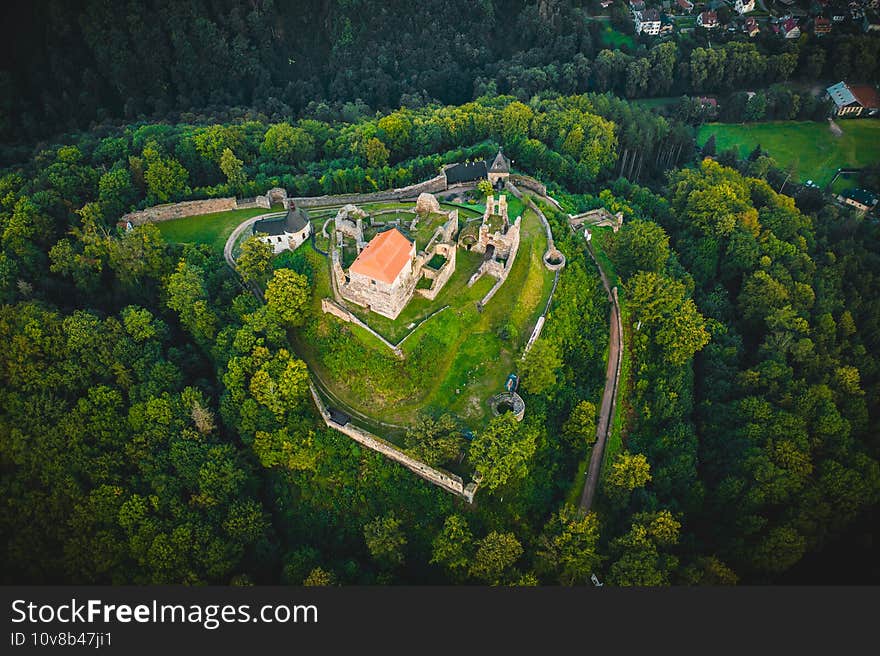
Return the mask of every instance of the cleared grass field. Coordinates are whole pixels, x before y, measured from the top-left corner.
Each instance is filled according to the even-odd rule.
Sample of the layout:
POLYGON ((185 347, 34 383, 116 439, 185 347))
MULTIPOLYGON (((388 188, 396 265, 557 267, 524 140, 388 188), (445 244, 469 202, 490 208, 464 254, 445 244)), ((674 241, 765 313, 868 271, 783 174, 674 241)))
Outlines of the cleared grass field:
POLYGON ((156 224, 166 241, 177 243, 194 243, 209 244, 218 252, 222 252, 227 238, 238 224, 248 218, 269 212, 282 210, 280 206, 276 209, 268 210, 261 208, 235 210, 188 217, 161 222, 156 224))
POLYGON ((635 42, 632 36, 625 34, 614 29, 610 26, 606 26, 600 33, 600 38, 602 45, 609 48, 626 49, 631 49, 635 48, 635 42))
POLYGON ((766 151, 783 167, 793 166, 797 177, 800 181, 812 180, 821 186, 826 186, 840 167, 860 167, 880 162, 880 119, 852 119, 836 121, 844 133, 839 137, 833 135, 827 123, 784 121, 750 124, 707 124, 700 127, 696 141, 702 146, 713 133, 716 138, 716 153, 733 147, 737 148, 741 157, 745 157, 759 144, 766 151))

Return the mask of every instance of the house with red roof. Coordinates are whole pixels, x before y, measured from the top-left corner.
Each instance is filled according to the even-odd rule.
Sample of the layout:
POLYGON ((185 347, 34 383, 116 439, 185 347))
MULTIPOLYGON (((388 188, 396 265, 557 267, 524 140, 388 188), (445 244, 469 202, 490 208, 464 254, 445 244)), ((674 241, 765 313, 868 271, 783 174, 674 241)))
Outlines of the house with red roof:
POLYGON ((703 11, 698 16, 696 22, 697 25, 706 29, 716 29, 719 25, 716 11, 703 11))
POLYGON ((826 89, 827 96, 833 103, 833 113, 837 116, 844 117, 875 116, 880 114, 880 97, 875 87, 866 84, 856 85, 842 81, 826 89))
POLYGON ((801 33, 798 21, 797 19, 792 17, 784 21, 781 27, 784 38, 789 39, 798 38, 801 33))

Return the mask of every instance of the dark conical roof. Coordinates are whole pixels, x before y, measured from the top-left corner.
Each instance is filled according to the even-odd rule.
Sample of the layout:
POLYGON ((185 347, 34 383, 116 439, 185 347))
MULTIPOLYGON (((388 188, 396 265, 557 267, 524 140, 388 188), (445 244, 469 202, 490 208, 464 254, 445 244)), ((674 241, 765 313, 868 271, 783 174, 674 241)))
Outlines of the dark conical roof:
POLYGON ((503 153, 500 148, 489 169, 492 172, 496 172, 509 173, 510 167, 510 161, 503 153))
POLYGON ((255 222, 251 230, 255 234, 259 232, 267 234, 271 236, 281 235, 285 233, 296 233, 301 231, 309 222, 308 215, 303 208, 290 207, 286 216, 265 218, 255 222))

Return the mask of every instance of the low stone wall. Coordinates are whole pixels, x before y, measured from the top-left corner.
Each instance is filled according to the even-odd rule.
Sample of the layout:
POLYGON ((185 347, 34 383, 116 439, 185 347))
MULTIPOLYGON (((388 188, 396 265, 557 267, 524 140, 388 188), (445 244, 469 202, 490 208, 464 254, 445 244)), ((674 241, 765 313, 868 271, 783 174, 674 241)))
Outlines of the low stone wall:
POLYGON ((403 356, 397 345, 392 344, 349 310, 331 299, 327 298, 323 298, 321 303, 323 312, 335 316, 345 322, 353 323, 365 329, 387 346, 398 356, 403 356))
POLYGON ((247 199, 238 199, 236 202, 236 209, 243 209, 258 208, 271 209, 271 202, 267 196, 256 196, 258 197, 247 199))
POLYGON ((456 269, 456 246, 448 247, 444 244, 440 244, 435 247, 434 252, 439 252, 443 250, 447 260, 439 271, 435 272, 426 267, 421 270, 427 279, 430 271, 430 277, 433 281, 430 289, 415 289, 416 293, 430 300, 434 300, 443 288, 456 269))
POLYGON ((120 223, 124 225, 129 222, 134 226, 155 222, 159 222, 192 216, 232 210, 239 208, 234 197, 219 198, 188 201, 159 205, 123 215, 120 219, 120 223))
POLYGON ((511 174, 508 179, 510 183, 536 193, 542 196, 547 197, 547 192, 546 187, 539 181, 529 176, 515 174, 511 174))
POLYGON ((420 193, 435 193, 446 189, 445 177, 440 175, 428 180, 406 187, 383 191, 357 194, 329 195, 314 197, 302 197, 290 199, 299 207, 314 207, 345 204, 360 204, 372 202, 395 201, 417 198, 420 193))
POLYGON ((351 424, 351 422, 341 425, 333 421, 326 407, 321 400, 314 386, 310 382, 310 389, 313 400, 326 425, 331 428, 353 439, 360 444, 397 462, 427 481, 472 503, 478 485, 472 482, 465 485, 461 477, 446 471, 431 467, 413 458, 400 450, 389 442, 365 430, 351 424))

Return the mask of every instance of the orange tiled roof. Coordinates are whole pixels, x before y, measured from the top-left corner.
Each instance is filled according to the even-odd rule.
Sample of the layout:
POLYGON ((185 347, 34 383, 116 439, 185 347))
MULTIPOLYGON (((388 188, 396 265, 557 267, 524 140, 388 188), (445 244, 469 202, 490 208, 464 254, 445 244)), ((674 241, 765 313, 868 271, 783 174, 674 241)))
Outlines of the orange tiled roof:
POLYGON ((394 281, 410 260, 412 248, 412 243, 400 232, 395 228, 376 235, 364 248, 350 267, 350 271, 390 284, 394 281))

